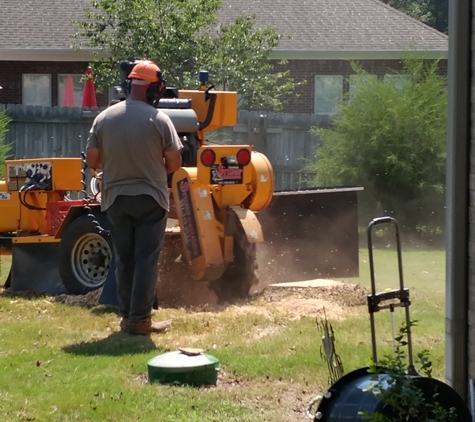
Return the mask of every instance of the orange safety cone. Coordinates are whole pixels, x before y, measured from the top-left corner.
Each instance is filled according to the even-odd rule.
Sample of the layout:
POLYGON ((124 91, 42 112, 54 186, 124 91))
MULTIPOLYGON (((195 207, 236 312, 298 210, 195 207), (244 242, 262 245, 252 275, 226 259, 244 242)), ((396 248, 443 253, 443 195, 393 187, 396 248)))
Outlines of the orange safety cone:
POLYGON ((97 107, 97 103, 94 84, 93 79, 93 75, 91 67, 88 67, 85 73, 87 78, 84 84, 84 87, 82 103, 82 107, 97 107))
POLYGON ((66 78, 63 94, 62 106, 65 107, 74 107, 76 106, 75 102, 74 87, 73 77, 69 74, 66 78))

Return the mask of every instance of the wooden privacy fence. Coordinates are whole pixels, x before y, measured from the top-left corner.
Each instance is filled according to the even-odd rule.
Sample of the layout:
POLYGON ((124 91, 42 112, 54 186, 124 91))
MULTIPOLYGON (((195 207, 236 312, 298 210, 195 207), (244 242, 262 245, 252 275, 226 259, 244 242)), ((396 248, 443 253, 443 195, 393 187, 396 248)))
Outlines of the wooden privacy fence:
POLYGON ((83 109, 79 107, 54 107, 11 105, 0 105, 0 111, 7 109, 7 114, 11 121, 8 126, 8 131, 5 138, 5 143, 13 145, 13 155, 17 158, 69 157, 78 157, 85 148, 89 130, 94 118, 100 109, 83 109))
MULTIPOLYGON (((264 153, 269 159, 275 171, 275 191, 304 188, 313 186, 311 181, 316 174, 305 172, 307 161, 313 159, 318 142, 318 138, 308 132, 312 126, 327 126, 329 122, 324 116, 305 114, 271 113, 240 111, 238 115, 238 124, 233 127, 219 129, 209 134, 209 140, 218 143, 251 145, 257 151, 264 153)), ((85 149, 88 133, 94 118, 101 109, 95 108, 42 107, 40 106, 0 105, 0 111, 6 110, 11 121, 4 142, 13 145, 12 154, 17 158, 68 157, 80 156, 81 151, 85 149)))
POLYGON ((257 151, 264 153, 268 158, 273 166, 275 177, 275 191, 305 188, 314 186, 312 180, 316 174, 304 171, 308 161, 314 159, 316 148, 320 139, 309 132, 311 126, 325 127, 329 126, 329 120, 324 116, 309 114, 298 114, 249 111, 239 111, 238 116, 238 124, 231 128, 222 128, 211 133, 209 137, 211 141, 235 144, 249 144, 257 151))

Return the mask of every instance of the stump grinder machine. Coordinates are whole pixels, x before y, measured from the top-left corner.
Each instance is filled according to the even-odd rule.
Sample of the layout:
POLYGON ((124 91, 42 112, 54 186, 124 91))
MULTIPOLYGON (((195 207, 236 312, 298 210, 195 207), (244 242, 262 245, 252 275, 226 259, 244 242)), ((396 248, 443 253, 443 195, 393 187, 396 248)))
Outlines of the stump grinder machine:
MULTIPOLYGON (((358 244, 354 192, 350 192, 350 202, 344 190, 330 190, 333 194, 322 196, 323 191, 315 191, 308 196, 303 192, 274 193, 273 169, 266 156, 253 150, 250 145, 223 145, 207 141, 207 133, 224 126, 234 126, 237 122, 237 92, 215 91, 207 83, 207 72, 200 72, 201 88, 197 90, 166 89, 165 95, 153 105, 170 117, 184 146, 182 153, 182 167, 171 176, 169 181, 170 203, 169 223, 160 262, 160 280, 171 289, 186 289, 190 283, 206 285, 220 299, 246 297, 257 283, 256 246, 264 241, 263 228, 268 240, 260 269, 278 278, 296 262, 298 269, 303 270, 302 278, 317 278, 325 266, 335 269, 334 260, 329 259, 333 251, 345 276, 356 275, 358 270, 358 244), (351 211, 340 218, 336 231, 330 223, 342 209, 351 211), (278 204, 268 214, 262 213, 271 202, 278 204), (347 262, 337 252, 350 249, 347 262), (316 256, 323 257, 317 266, 316 256)), ((115 288, 113 246, 108 230, 107 218, 100 210, 100 174, 92 170, 92 179, 82 157, 72 158, 43 158, 6 160, 5 165, 5 180, 0 181, 0 254, 12 254, 12 266, 5 285, 13 291, 33 291, 51 294, 84 294, 102 287, 109 292, 102 304, 114 302, 115 288)), ((120 63, 121 89, 127 95, 127 77, 136 62, 128 60, 120 63)))
MULTIPOLYGON (((170 204, 169 221, 175 220, 177 224, 169 224, 164 247, 181 248, 173 260, 187 263, 189 281, 208 281, 219 296, 230 293, 245 297, 255 281, 255 244, 263 241, 262 228, 255 214, 271 203, 274 187, 274 179, 272 167, 268 159, 248 145, 227 145, 211 144, 206 141, 206 133, 217 128, 236 125, 237 116, 237 92, 214 91, 212 86, 206 86, 207 72, 200 72, 201 90, 179 90, 167 88, 164 96, 153 105, 170 117, 184 146, 182 153, 182 167, 170 177, 170 204)), ((108 225, 106 217, 100 210, 100 173, 95 173, 90 184, 90 193, 86 192, 86 169, 83 158, 48 158, 9 160, 5 162, 5 180, 0 181, 0 242, 3 252, 12 251, 12 265, 6 286, 13 290, 30 290, 56 294, 83 294, 103 286, 107 279, 113 277, 113 245, 107 231, 108 225), (81 199, 72 200, 75 191, 81 199)), ((127 93, 127 77, 136 62, 124 61, 120 63, 122 92, 127 93)), ((183 273, 174 275, 182 279, 183 273)))

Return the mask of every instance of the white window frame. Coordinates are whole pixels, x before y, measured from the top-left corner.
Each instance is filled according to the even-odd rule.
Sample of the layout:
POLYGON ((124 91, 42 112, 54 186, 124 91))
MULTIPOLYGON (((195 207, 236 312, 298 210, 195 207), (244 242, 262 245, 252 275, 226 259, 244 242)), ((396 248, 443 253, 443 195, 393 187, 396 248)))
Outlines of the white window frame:
POLYGON ((58 74, 57 79, 58 87, 57 91, 58 99, 57 97, 59 107, 63 107, 63 95, 64 91, 62 79, 65 81, 68 76, 72 76, 73 78, 74 89, 75 107, 82 107, 82 99, 84 88, 84 82, 81 82, 81 78, 85 75, 82 74, 66 73, 58 74))
POLYGON ((51 74, 40 74, 26 73, 22 75, 22 104, 26 105, 41 106, 47 106, 51 107, 52 103, 52 95, 51 74), (36 84, 31 81, 33 79, 40 79, 40 78, 44 80, 47 84, 47 86, 42 87, 36 84), (33 93, 31 92, 32 88, 35 92, 33 93))
POLYGON ((336 113, 338 105, 342 102, 343 98, 343 75, 315 75, 314 96, 314 114, 321 115, 332 115, 336 113), (323 80, 323 78, 329 78, 333 79, 332 85, 336 83, 339 85, 339 92, 336 96, 335 100, 327 100, 330 101, 335 102, 334 106, 333 106, 332 110, 321 110, 317 111, 321 102, 322 97, 317 95, 317 90, 319 85, 319 80, 323 80))

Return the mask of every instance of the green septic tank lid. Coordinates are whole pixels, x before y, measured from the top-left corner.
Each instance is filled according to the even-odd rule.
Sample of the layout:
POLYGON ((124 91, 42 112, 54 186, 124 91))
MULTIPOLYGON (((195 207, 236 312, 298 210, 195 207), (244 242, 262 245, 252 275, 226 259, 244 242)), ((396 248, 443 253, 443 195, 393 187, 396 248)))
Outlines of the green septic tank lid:
POLYGON ((151 359, 147 362, 149 383, 158 382, 165 384, 179 384, 202 385, 215 384, 217 381, 217 377, 219 361, 216 357, 206 354, 200 349, 195 349, 183 348, 176 351, 166 352, 151 359))

